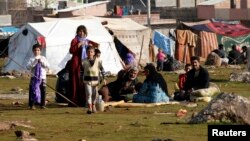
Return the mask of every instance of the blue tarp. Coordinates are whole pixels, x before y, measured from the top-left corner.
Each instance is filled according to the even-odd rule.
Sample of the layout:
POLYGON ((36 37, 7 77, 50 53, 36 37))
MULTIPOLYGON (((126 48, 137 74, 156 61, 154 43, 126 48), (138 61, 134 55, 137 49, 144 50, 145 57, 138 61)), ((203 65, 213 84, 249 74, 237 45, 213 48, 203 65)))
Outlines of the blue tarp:
POLYGON ((18 31, 20 29, 13 26, 8 26, 10 27, 0 27, 0 32, 4 32, 2 33, 7 32, 8 33, 9 32, 13 32, 11 33, 15 32, 14 33, 18 31))
POLYGON ((153 44, 157 46, 157 47, 162 49, 164 52, 165 53, 171 56, 175 55, 173 53, 173 49, 171 47, 172 44, 174 44, 174 41, 172 39, 157 31, 154 31, 153 38, 153 44))

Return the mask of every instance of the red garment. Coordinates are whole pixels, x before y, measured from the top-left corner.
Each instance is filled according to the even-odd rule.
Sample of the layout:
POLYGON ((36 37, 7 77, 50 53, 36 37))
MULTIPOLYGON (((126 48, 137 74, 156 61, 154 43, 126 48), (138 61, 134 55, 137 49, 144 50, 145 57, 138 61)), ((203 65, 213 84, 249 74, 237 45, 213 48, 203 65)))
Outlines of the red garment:
POLYGON ((187 78, 187 74, 186 73, 184 74, 180 74, 179 77, 178 85, 180 89, 181 90, 185 89, 184 88, 185 83, 187 78))
POLYGON ((85 106, 85 94, 83 85, 81 80, 80 79, 81 63, 81 59, 82 49, 80 46, 78 49, 78 43, 80 42, 76 39, 78 38, 74 38, 71 42, 70 50, 69 51, 72 55, 69 72, 69 94, 68 92, 69 99, 79 106, 85 106))

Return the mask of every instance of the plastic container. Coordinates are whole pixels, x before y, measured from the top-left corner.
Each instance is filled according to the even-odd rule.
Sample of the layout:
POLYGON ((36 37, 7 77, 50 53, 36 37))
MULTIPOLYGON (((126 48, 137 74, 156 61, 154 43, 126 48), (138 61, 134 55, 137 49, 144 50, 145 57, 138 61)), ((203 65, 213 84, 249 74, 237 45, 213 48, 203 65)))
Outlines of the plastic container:
POLYGON ((102 100, 102 96, 100 94, 99 96, 96 103, 96 110, 102 112, 104 111, 105 102, 102 100))

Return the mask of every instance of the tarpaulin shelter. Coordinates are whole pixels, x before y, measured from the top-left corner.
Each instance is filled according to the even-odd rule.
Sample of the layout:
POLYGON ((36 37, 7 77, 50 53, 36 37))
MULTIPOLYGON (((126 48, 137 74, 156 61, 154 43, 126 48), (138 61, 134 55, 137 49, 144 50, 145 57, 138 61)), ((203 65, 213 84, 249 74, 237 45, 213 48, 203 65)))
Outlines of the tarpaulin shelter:
POLYGON ((14 33, 18 32, 19 28, 18 28, 14 26, 3 26, 1 27, 0 25, 0 57, 4 57, 8 55, 8 43, 10 38, 14 33))
POLYGON ((175 41, 171 38, 165 35, 160 32, 155 30, 153 33, 153 37, 152 38, 153 40, 153 44, 157 46, 159 48, 163 50, 165 54, 167 54, 172 57, 174 56, 175 47, 174 49, 174 47, 175 41))
POLYGON ((99 43, 99 48, 102 53, 101 57, 105 71, 109 71, 113 74, 115 74, 122 69, 121 59, 120 58, 115 47, 112 36, 108 32, 101 24, 98 20, 68 20, 62 19, 60 20, 47 22, 37 23, 28 23, 21 28, 19 32, 17 32, 10 38, 9 47, 8 54, 9 52, 9 59, 3 69, 3 72, 9 72, 14 70, 19 71, 26 71, 25 67, 29 58, 33 55, 32 51, 32 47, 36 42, 37 37, 41 36, 45 38, 46 46, 42 53, 46 57, 49 62, 50 66, 50 73, 55 74, 60 71, 71 57, 71 54, 69 54, 69 50, 71 41, 76 35, 76 30, 79 25, 83 25, 87 27, 88 33, 87 38, 94 42, 99 43))
POLYGON ((195 55, 199 56, 203 58, 206 58, 209 53, 213 50, 218 48, 218 44, 221 43, 225 45, 231 44, 230 46, 232 45, 232 40, 237 40, 236 45, 237 43, 244 41, 239 39, 247 39, 243 37, 248 37, 249 32, 250 34, 250 29, 244 26, 238 22, 231 22, 219 21, 211 20, 207 20, 205 21, 198 22, 192 23, 185 23, 183 22, 178 26, 177 31, 177 45, 175 54, 177 59, 182 61, 186 59, 188 63, 189 61, 190 56, 195 55), (184 46, 186 46, 190 47, 188 49, 184 46), (188 50, 185 54, 185 49, 188 50), (230 41, 231 43, 226 43, 230 41))
POLYGON ((19 28, 12 26, 2 26, 4 27, 0 27, 0 39, 6 39, 15 33, 18 32, 19 28))

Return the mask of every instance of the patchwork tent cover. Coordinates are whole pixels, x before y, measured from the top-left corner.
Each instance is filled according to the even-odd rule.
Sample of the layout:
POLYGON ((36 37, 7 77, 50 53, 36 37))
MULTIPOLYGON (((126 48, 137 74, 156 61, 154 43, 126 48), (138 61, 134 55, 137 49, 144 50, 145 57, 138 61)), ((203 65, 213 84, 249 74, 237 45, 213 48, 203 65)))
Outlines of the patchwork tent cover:
POLYGON ((189 58, 193 55, 197 55, 203 58, 206 58, 209 53, 213 50, 217 48, 218 48, 218 44, 221 43, 225 45, 226 50, 230 50, 233 43, 239 46, 246 45, 250 44, 250 29, 241 24, 239 21, 217 21, 213 19, 209 20, 208 20, 197 22, 181 22, 177 29, 177 41, 175 55, 176 59, 185 62, 184 60, 188 60, 186 62, 190 62, 189 58), (191 42, 189 39, 191 34, 186 34, 185 33, 186 37, 185 39, 183 35, 181 35, 182 39, 178 38, 180 34, 178 34, 178 30, 181 33, 189 32, 189 30, 192 34, 196 34, 198 37, 196 43, 197 45, 192 47, 187 43, 191 42), (189 48, 185 48, 188 44, 189 48))
POLYGON ((229 22, 231 21, 225 22, 227 21, 219 21, 211 20, 207 20, 205 21, 193 23, 188 23, 184 22, 183 24, 190 27, 191 28, 195 30, 202 31, 213 32, 217 34, 231 37, 235 37, 244 36, 250 33, 250 28, 246 27, 239 22, 235 21, 229 22))
POLYGON ((69 50, 71 41, 76 35, 76 30, 79 25, 85 25, 88 30, 88 34, 87 38, 99 44, 99 47, 102 53, 101 57, 105 71, 109 71, 113 74, 117 74, 118 71, 122 69, 121 59, 120 58, 115 47, 112 36, 108 32, 101 24, 98 20, 69 20, 62 19, 60 20, 47 22, 37 23, 28 23, 24 26, 10 38, 9 45, 8 54, 9 52, 9 58, 2 71, 5 72, 9 72, 14 70, 19 71, 26 71, 25 67, 29 58, 33 55, 32 51, 32 47, 36 42, 37 37, 41 36, 45 37, 46 45, 45 51, 44 49, 42 53, 48 59, 50 66, 50 73, 55 74, 60 71, 71 57, 71 54, 69 54, 69 50), (26 28, 28 32, 26 36, 22 33, 26 28))

